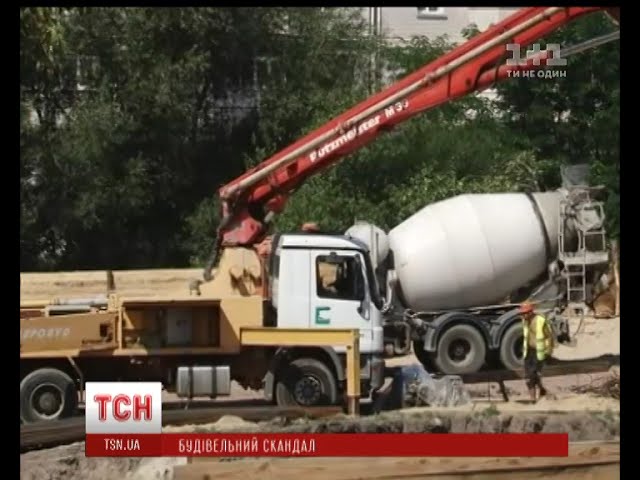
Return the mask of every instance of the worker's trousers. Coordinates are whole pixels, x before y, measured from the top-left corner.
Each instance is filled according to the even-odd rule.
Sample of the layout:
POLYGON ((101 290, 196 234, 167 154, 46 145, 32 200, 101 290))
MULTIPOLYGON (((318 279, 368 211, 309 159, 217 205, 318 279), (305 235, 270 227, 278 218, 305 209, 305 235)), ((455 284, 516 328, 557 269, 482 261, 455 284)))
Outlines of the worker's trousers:
POLYGON ((524 366, 526 382, 528 388, 531 389, 538 387, 542 388, 541 377, 544 364, 544 360, 538 360, 536 352, 534 348, 528 348, 524 361, 524 366))

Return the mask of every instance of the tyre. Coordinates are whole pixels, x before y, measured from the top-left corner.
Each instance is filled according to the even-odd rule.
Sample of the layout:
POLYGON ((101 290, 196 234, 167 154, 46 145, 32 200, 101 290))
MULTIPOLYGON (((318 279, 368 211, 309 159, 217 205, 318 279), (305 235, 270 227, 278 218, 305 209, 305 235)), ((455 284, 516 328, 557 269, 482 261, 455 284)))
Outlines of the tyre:
POLYGON ((518 370, 522 368, 523 364, 523 331, 521 323, 515 323, 507 329, 503 336, 500 344, 499 353, 500 362, 503 367, 509 370, 518 370))
POLYGON ((337 404, 339 396, 337 381, 331 369, 321 361, 313 358, 299 358, 282 368, 277 377, 275 392, 276 403, 280 406, 302 406, 306 407, 337 404))
POLYGON ((484 338, 477 328, 466 324, 460 324, 452 327, 445 331, 441 336, 438 342, 438 346, 434 361, 440 373, 456 375, 478 372, 485 363, 486 357, 486 346, 484 338))
POLYGON ((69 375, 57 369, 51 368, 42 368, 29 373, 20 383, 20 414, 22 423, 31 423, 55 420, 70 417, 77 406, 77 390, 74 382, 69 375))

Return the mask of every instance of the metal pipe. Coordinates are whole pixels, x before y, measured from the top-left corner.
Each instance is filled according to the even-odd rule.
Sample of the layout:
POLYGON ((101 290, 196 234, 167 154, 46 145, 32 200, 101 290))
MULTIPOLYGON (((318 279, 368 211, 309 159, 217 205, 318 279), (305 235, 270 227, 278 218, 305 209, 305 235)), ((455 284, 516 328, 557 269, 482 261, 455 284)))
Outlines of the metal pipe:
POLYGON ((27 308, 32 309, 43 308, 50 304, 50 300, 48 299, 43 299, 41 300, 33 300, 21 301, 20 304, 20 308, 27 308))
MULTIPOLYGON (((369 84, 369 93, 372 94, 375 92, 375 81, 376 75, 375 71, 376 63, 375 52, 372 52, 370 56, 370 62, 369 69, 370 67, 369 84)), ((374 7, 369 7, 369 35, 371 40, 374 36, 374 30, 373 13, 374 7)))
POLYGON ((89 305, 86 304, 82 305, 53 305, 46 307, 46 311, 51 312, 90 312, 92 307, 89 305))
POLYGON ((560 54, 563 59, 571 55, 578 54, 590 49, 595 48, 604 44, 620 39, 620 31, 618 30, 611 33, 596 37, 579 44, 564 48, 560 50, 560 54))
POLYGON ((400 356, 404 355, 408 355, 411 351, 412 345, 411 339, 412 327, 409 323, 405 322, 401 322, 401 327, 404 332, 404 347, 397 347, 397 338, 394 344, 394 353, 400 356))
POLYGON ((521 24, 506 31, 484 44, 479 46, 447 64, 426 75, 421 79, 359 113, 340 125, 331 129, 299 147, 283 157, 235 184, 229 187, 221 193, 222 199, 227 199, 238 191, 262 180, 278 169, 287 165, 299 157, 342 131, 347 130, 357 123, 365 119, 374 113, 390 105, 427 84, 437 80, 496 46, 512 38, 518 34, 545 20, 564 9, 564 7, 550 7, 521 24))
POLYGON ((373 35, 374 31, 374 16, 373 11, 374 13, 374 7, 370 7, 368 8, 369 12, 369 34, 372 35, 373 35))
POLYGON ((78 306, 76 305, 85 306, 105 306, 108 302, 108 298, 105 296, 98 296, 91 298, 83 298, 61 299, 55 299, 51 304, 58 306, 78 306))

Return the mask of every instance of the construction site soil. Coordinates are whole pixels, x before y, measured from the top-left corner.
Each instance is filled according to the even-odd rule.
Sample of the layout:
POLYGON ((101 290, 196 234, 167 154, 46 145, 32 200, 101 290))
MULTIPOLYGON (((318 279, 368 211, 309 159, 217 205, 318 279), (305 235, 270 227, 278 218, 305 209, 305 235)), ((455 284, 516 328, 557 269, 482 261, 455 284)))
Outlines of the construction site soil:
MULTIPOLYGON (((20 295, 21 301, 29 301, 47 299, 54 297, 70 298, 77 297, 94 297, 98 295, 107 293, 107 271, 76 271, 70 272, 20 273, 20 295)), ((202 269, 150 269, 148 270, 131 270, 113 271, 113 277, 117 293, 126 296, 149 296, 166 295, 179 292, 187 295, 189 282, 193 279, 202 277, 202 269)))

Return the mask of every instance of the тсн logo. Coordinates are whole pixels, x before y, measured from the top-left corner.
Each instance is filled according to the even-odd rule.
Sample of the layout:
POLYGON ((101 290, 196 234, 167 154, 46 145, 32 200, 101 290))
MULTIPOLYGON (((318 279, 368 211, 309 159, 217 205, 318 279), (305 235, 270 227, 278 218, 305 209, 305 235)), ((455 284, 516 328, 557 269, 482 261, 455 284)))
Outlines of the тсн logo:
POLYGON ((141 434, 162 433, 162 384, 158 382, 86 382, 85 418, 86 434, 100 433, 127 434, 143 433, 141 434))

